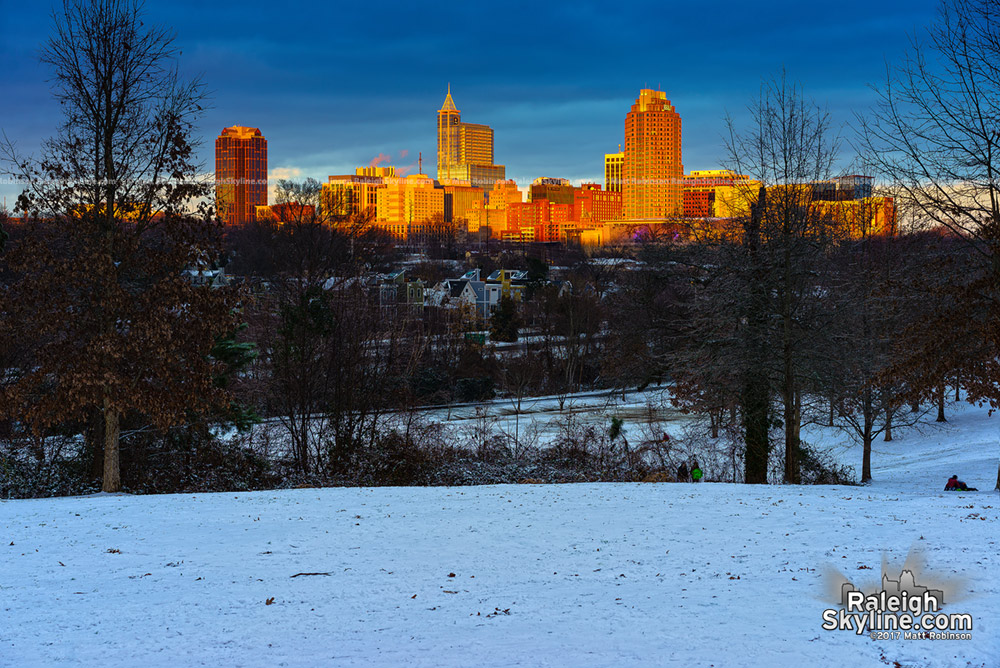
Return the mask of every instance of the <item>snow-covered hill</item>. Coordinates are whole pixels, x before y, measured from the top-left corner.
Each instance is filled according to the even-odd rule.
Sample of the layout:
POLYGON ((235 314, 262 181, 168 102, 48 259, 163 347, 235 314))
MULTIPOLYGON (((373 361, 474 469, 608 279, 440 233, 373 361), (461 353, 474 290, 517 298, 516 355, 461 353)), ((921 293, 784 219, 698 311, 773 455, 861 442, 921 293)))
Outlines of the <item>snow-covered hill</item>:
MULTIPOLYGON (((980 490, 993 490, 996 474, 1000 417, 969 407, 952 413, 946 427, 909 433, 875 447, 875 483, 865 487, 744 486, 718 483, 535 485, 445 488, 313 489, 237 494, 112 496, 0 502, 0 665, 249 666, 647 666, 934 666, 1000 666, 999 499, 997 492, 943 493, 944 480, 954 472, 980 490), (822 611, 835 606, 824 570, 833 567, 861 586, 877 580, 884 553, 899 566, 913 547, 921 551, 927 563, 922 579, 947 586, 945 611, 972 614, 972 640, 875 640, 846 631, 823 631, 822 611)), ((831 430, 811 430, 806 437, 857 467, 861 454, 831 430)))

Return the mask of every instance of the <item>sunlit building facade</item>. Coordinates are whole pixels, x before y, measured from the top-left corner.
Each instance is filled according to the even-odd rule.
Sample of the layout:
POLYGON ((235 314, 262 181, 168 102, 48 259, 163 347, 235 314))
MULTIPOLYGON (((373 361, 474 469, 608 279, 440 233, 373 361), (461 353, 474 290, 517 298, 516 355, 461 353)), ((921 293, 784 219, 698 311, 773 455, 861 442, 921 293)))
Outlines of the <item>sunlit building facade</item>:
POLYGON ((493 130, 489 126, 462 122, 460 110, 456 109, 449 86, 444 103, 437 116, 437 177, 439 181, 452 180, 470 181, 471 185, 489 190, 496 181, 505 180, 505 165, 494 165, 494 151, 493 130))
POLYGON ((280 204, 256 206, 256 220, 261 221, 270 221, 278 224, 293 223, 307 223, 316 220, 315 207, 311 205, 307 205, 296 202, 289 202, 280 204))
POLYGON ((472 186, 469 181, 455 180, 446 180, 439 182, 445 194, 444 207, 444 221, 449 222, 460 221, 467 223, 470 211, 478 204, 482 205, 484 198, 484 192, 482 188, 472 186))
POLYGON ((478 203, 467 211, 468 232, 480 234, 484 228, 488 228, 490 237, 501 238, 508 225, 508 209, 510 205, 523 202, 523 193, 518 189, 515 180, 503 180, 495 183, 489 192, 487 201, 478 203))
POLYGON ((624 160, 624 152, 605 154, 605 191, 621 193, 622 187, 624 160))
POLYGON ((532 202, 540 199, 544 199, 554 203, 565 204, 572 204, 574 200, 574 188, 567 179, 546 177, 535 178, 529 188, 528 195, 528 202, 532 202))
POLYGON ((622 196, 620 192, 602 190, 600 184, 586 183, 574 191, 574 220, 579 221, 583 227, 598 225, 608 221, 620 219, 622 215, 622 196))
POLYGON ((747 209, 746 201, 747 193, 755 194, 755 185, 747 177, 728 170, 694 170, 683 178, 683 202, 684 216, 688 218, 726 218, 744 214, 747 209))
POLYGON ((378 192, 376 213, 376 225, 388 231, 395 237, 403 239, 422 233, 435 217, 443 221, 445 192, 430 176, 418 174, 405 177, 387 177, 383 179, 384 187, 378 192))
POLYGON ((330 175, 327 182, 322 185, 321 204, 324 219, 331 220, 339 217, 358 216, 376 212, 379 192, 384 188, 384 179, 395 177, 395 169, 392 165, 384 167, 358 167, 353 175, 330 175))
POLYGON ((625 119, 625 141, 623 155, 623 178, 622 185, 624 216, 630 220, 670 218, 683 215, 683 171, 681 147, 681 117, 662 91, 643 89, 625 119))
POLYGON ((267 206, 267 142, 259 129, 241 126, 225 127, 215 143, 216 208, 219 219, 226 225, 247 223, 255 221, 257 206, 267 206))

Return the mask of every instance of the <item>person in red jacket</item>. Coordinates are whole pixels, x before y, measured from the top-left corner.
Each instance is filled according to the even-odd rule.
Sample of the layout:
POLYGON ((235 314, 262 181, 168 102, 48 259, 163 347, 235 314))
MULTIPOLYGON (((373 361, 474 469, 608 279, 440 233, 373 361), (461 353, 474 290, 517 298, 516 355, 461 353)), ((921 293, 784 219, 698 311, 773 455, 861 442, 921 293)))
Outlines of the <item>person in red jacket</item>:
POLYGON ((979 491, 974 488, 968 488, 965 482, 959 480, 957 474, 949 478, 944 491, 979 491))

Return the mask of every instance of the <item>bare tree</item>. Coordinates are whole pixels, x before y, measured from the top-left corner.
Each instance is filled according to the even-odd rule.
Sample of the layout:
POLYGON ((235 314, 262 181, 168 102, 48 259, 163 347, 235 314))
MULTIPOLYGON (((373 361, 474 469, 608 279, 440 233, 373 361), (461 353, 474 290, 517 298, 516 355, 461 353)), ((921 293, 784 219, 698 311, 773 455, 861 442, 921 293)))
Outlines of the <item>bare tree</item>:
POLYGON ((967 352, 953 363, 942 363, 940 345, 914 351, 907 365, 912 369, 925 367, 937 374, 941 366, 967 369, 968 401, 987 401, 994 407, 1000 406, 1000 355, 1000 147, 1000 29, 1000 6, 994 0, 941 0, 938 21, 922 35, 915 36, 910 51, 900 65, 889 70, 885 82, 875 88, 880 99, 873 113, 859 119, 862 140, 887 178, 899 186, 901 198, 927 222, 947 228, 967 241, 980 263, 971 280, 964 282, 946 317, 964 322, 976 339, 987 343, 984 357, 970 365, 967 352))
MULTIPOLYGON (((985 400, 1000 407, 1000 393, 995 382, 1000 376, 997 354, 1000 343, 1000 141, 996 120, 1000 115, 1000 6, 989 0, 943 0, 937 21, 922 38, 915 38, 911 51, 901 65, 891 70, 885 83, 876 88, 880 100, 872 114, 859 118, 861 139, 886 178, 897 184, 900 201, 918 214, 923 223, 941 226, 967 242, 979 266, 965 267, 961 291, 950 296, 951 317, 961 320, 991 346, 982 365, 966 382, 970 389, 969 400, 985 400), (986 319, 969 317, 974 313, 985 315, 986 319)), ((938 356, 925 349, 916 352, 939 382, 944 365, 948 374, 964 366, 963 360, 935 360, 943 350, 938 344, 938 356)))
POLYGON ((42 50, 41 61, 52 68, 55 93, 65 117, 57 135, 44 144, 40 160, 22 156, 8 140, 3 149, 13 174, 29 184, 18 200, 18 211, 51 222, 33 227, 28 239, 7 258, 17 277, 6 312, 36 334, 35 367, 2 402, 38 428, 89 417, 98 427, 87 433, 103 443, 103 490, 113 492, 121 488, 119 461, 120 421, 130 411, 145 416, 161 427, 182 422, 192 407, 214 405, 225 400, 212 386, 212 366, 208 354, 216 337, 235 330, 233 292, 197 285, 183 276, 185 268, 208 268, 219 259, 219 244, 208 223, 205 208, 193 215, 189 203, 208 194, 208 184, 195 178, 199 168, 193 161, 192 124, 201 111, 203 94, 200 82, 183 82, 173 62, 177 52, 169 29, 144 23, 139 3, 129 0, 66 0, 54 17, 54 33, 42 50), (36 308, 24 310, 16 300, 32 299, 36 308))
POLYGON ((824 246, 832 235, 831 221, 814 207, 814 184, 832 176, 832 168, 838 154, 839 138, 832 132, 829 114, 806 99, 801 89, 783 75, 763 84, 759 97, 748 106, 751 118, 748 128, 740 129, 732 118, 728 118, 730 169, 747 179, 736 181, 748 213, 739 218, 745 292, 742 337, 748 356, 742 401, 747 437, 747 482, 766 482, 768 404, 770 400, 767 378, 772 378, 782 402, 785 437, 785 483, 800 482, 799 443, 801 392, 810 349, 808 344, 819 323, 807 317, 814 295, 816 277, 824 246), (777 351, 776 359, 768 354, 771 348, 777 351))
POLYGON ((837 368, 826 377, 835 379, 828 391, 836 400, 836 423, 862 445, 862 483, 872 480, 872 443, 882 433, 890 440, 891 429, 911 426, 922 419, 922 412, 899 412, 905 401, 908 389, 902 378, 888 373, 902 345, 902 335, 908 324, 919 312, 915 305, 916 295, 907 281, 919 268, 924 255, 919 252, 920 240, 911 237, 897 238, 868 237, 844 243, 834 252, 832 278, 826 284, 825 302, 835 316, 828 328, 833 353, 826 363, 837 368))

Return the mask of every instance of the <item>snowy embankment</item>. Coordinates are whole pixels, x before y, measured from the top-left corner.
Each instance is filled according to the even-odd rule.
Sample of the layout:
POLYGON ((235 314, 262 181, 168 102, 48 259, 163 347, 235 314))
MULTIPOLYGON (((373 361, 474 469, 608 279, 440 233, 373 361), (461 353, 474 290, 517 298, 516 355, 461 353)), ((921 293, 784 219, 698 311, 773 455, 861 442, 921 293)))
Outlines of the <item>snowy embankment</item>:
MULTIPOLYGON (((942 493, 943 482, 952 472, 985 491, 994 487, 1000 418, 972 408, 953 415, 948 426, 877 445, 874 483, 867 487, 748 486, 727 484, 637 484, 525 485, 453 488, 310 489, 240 494, 92 497, 0 502, 0 665, 285 666, 357 665, 362 666, 580 665, 773 666, 995 666, 1000 664, 1000 596, 998 538, 1000 499, 996 492, 942 493), (949 586, 946 611, 972 614, 972 640, 872 640, 849 631, 822 631, 822 610, 833 607, 823 569, 832 566, 863 587, 878 579, 883 552, 899 565, 915 545, 927 561, 924 580, 949 586)), ((852 462, 860 454, 845 446, 843 456, 852 462)), ((817 430, 812 441, 835 435, 817 430)))

